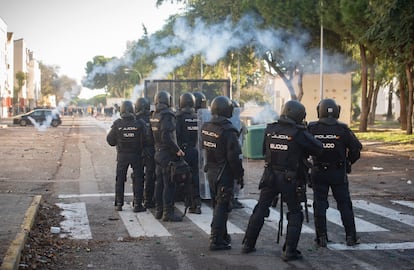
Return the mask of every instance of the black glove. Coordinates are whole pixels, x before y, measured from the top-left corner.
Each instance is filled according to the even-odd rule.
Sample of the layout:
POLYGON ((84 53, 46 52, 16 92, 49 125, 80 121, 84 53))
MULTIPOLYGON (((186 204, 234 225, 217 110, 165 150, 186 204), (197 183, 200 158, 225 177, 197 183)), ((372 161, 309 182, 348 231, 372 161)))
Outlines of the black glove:
POLYGON ((244 185, 244 181, 243 177, 241 177, 237 179, 237 184, 240 185, 240 189, 243 189, 244 185))
POLYGON ((346 166, 346 173, 348 174, 352 172, 352 166, 350 161, 348 160, 347 159, 346 166))

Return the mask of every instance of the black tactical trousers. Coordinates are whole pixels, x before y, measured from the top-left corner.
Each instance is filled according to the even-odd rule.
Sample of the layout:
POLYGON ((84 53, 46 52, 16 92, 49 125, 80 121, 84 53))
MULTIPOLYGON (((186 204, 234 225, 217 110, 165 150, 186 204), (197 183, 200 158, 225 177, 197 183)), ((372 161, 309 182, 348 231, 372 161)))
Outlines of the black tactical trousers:
POLYGON ((228 214, 232 209, 231 203, 233 198, 234 183, 234 179, 230 175, 228 169, 225 169, 220 179, 217 179, 219 172, 221 168, 209 166, 207 174, 213 206, 213 216, 211 224, 211 241, 219 244, 223 242, 227 237, 228 239, 227 226, 228 214))
POLYGON ((151 156, 144 155, 143 160, 143 166, 145 170, 145 177, 144 194, 144 198, 146 202, 151 202, 154 200, 155 184, 155 163, 154 158, 155 157, 151 156))
POLYGON ((353 209, 349 191, 349 186, 347 176, 343 168, 341 169, 324 170, 316 169, 312 171, 312 176, 314 199, 313 205, 314 211, 315 228, 316 228, 317 237, 327 233, 326 216, 326 212, 329 206, 328 197, 329 188, 331 188, 333 196, 337 203, 337 207, 340 212, 343 225, 344 226, 346 235, 355 237, 356 232, 353 209))
POLYGON ((186 149, 185 150, 185 154, 184 158, 191 168, 192 172, 192 199, 193 203, 196 201, 200 201, 199 180, 199 167, 198 152, 196 148, 194 147, 190 147, 186 149))
POLYGON ((171 173, 168 167, 164 168, 160 165, 156 163, 156 172, 155 170, 156 175, 155 192, 155 201, 157 210, 168 209, 173 209, 174 201, 175 183, 171 181, 171 173))
POLYGON ((285 249, 292 251, 296 251, 297 246, 300 236, 302 226, 303 218, 302 208, 296 194, 296 185, 294 182, 286 180, 284 174, 274 170, 274 175, 273 180, 261 187, 259 199, 249 220, 248 226, 245 235, 244 244, 250 248, 254 248, 260 232, 263 226, 265 217, 268 217, 270 213, 269 207, 271 206, 273 200, 278 194, 282 194, 282 199, 287 205, 288 210, 287 217, 288 224, 287 225, 287 230, 285 244, 285 249))
POLYGON ((115 190, 115 206, 122 206, 124 203, 124 195, 125 183, 127 179, 127 172, 130 165, 133 171, 133 183, 134 205, 142 203, 143 195, 143 171, 142 166, 141 155, 137 153, 119 153, 117 156, 116 179, 115 190))

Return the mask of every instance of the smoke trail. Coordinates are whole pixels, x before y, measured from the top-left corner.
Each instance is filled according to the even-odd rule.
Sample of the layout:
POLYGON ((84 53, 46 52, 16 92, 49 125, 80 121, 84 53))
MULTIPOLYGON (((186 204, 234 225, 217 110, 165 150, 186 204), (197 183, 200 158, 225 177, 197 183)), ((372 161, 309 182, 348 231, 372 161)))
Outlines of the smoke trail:
POLYGON ((191 25, 186 18, 181 17, 176 20, 172 28, 172 34, 161 38, 155 35, 150 35, 148 41, 149 47, 145 48, 137 46, 136 50, 127 52, 121 59, 115 59, 109 62, 104 66, 96 66, 86 79, 92 79, 99 74, 108 74, 113 73, 119 66, 131 66, 138 59, 149 54, 154 54, 158 55, 154 61, 156 68, 148 77, 148 79, 163 78, 176 68, 182 65, 193 56, 198 54, 202 55, 206 63, 212 65, 225 56, 229 51, 239 49, 248 46, 254 47, 257 54, 261 56, 267 50, 279 50, 285 59, 293 61, 299 60, 303 58, 305 54, 304 46, 309 39, 306 33, 299 37, 291 38, 283 29, 261 28, 262 23, 262 19, 251 15, 245 15, 236 23, 232 22, 230 16, 221 23, 213 24, 207 24, 200 19, 196 19, 191 25), (173 49, 180 52, 173 55, 167 55, 173 49))

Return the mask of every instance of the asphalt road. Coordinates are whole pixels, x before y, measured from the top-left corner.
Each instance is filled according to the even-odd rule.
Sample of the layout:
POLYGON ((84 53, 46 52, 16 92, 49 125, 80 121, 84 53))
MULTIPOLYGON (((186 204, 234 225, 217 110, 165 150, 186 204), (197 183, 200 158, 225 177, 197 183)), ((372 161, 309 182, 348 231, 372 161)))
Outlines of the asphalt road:
MULTIPOLYGON (((357 230, 362 243, 353 249, 344 245, 345 236, 334 201, 330 203, 332 211, 328 213, 328 234, 330 241, 328 248, 316 248, 313 241, 314 229, 310 206, 310 223, 304 223, 299 248, 304 256, 304 260, 285 263, 280 258, 282 245, 276 243, 276 229, 279 216, 276 209, 272 209, 271 216, 267 219, 257 242, 257 251, 247 255, 241 254, 241 242, 252 208, 258 197, 257 184, 263 169, 263 161, 245 160, 246 182, 241 200, 246 208, 234 210, 230 215, 229 230, 232 234, 232 250, 213 252, 208 250, 211 210, 208 199, 203 201, 202 215, 188 214, 182 223, 168 223, 155 220, 151 211, 136 214, 127 206, 123 212, 114 212, 113 198, 115 171, 115 149, 107 145, 105 138, 107 130, 111 124, 111 119, 75 118, 64 117, 62 126, 38 132, 34 127, 23 127, 13 126, 0 130, 1 146, 0 150, 1 168, 0 189, 2 194, 17 194, 23 196, 43 195, 51 202, 58 205, 66 220, 60 225, 62 235, 89 248, 80 248, 70 261, 63 261, 59 269, 350 269, 414 269, 414 189, 410 181, 414 181, 414 162, 412 158, 371 151, 368 146, 349 175, 352 198, 357 219, 357 230)), ((130 183, 128 179, 126 194, 132 193, 130 183)), ((175 209, 179 214, 183 207, 178 203, 175 209)), ((312 199, 312 190, 308 191, 308 198, 312 199)), ((133 198, 127 195, 127 203, 133 198)))

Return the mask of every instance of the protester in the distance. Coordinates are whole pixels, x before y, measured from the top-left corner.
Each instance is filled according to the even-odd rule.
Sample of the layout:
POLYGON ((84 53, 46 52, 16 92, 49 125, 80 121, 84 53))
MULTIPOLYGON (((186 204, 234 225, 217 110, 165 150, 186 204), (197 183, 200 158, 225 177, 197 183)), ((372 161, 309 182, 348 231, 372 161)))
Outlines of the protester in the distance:
POLYGON ((150 120, 155 146, 156 178, 155 194, 156 206, 156 213, 155 217, 164 221, 177 222, 182 221, 182 217, 174 214, 174 202, 175 184, 172 180, 170 166, 170 162, 175 161, 180 157, 185 155, 183 151, 178 147, 176 136, 176 118, 174 113, 171 109, 172 101, 171 95, 165 91, 160 91, 155 97, 155 111, 150 120))
POLYGON ((301 201, 303 197, 303 187, 305 180, 305 173, 301 162, 311 154, 316 155, 322 151, 322 144, 311 135, 307 130, 303 122, 306 115, 305 107, 299 102, 295 100, 290 100, 284 104, 279 121, 267 125, 264 136, 263 151, 265 158, 265 167, 263 175, 259 185, 260 193, 259 199, 250 218, 243 242, 242 253, 249 253, 255 251, 256 241, 263 226, 265 217, 268 217, 270 212, 269 208, 277 195, 281 194, 282 201, 287 204, 287 230, 285 242, 282 251, 282 260, 287 261, 294 260, 302 258, 301 252, 297 248, 301 232, 302 224, 304 218, 302 210, 301 201))
POLYGON ((322 155, 312 158, 313 164, 311 175, 314 198, 313 206, 314 210, 314 219, 316 234, 316 244, 321 247, 326 247, 328 241, 326 219, 326 212, 329 206, 328 199, 328 193, 330 188, 336 202, 346 234, 346 245, 351 246, 358 244, 353 209, 349 191, 349 186, 347 174, 351 172, 351 165, 359 159, 362 145, 347 125, 338 121, 340 113, 340 108, 333 99, 322 99, 317 107, 318 121, 309 123, 308 128, 309 132, 317 139, 323 143, 324 150, 322 155))
POLYGON ((243 180, 244 172, 240 158, 241 150, 238 138, 238 130, 233 126, 229 120, 233 112, 233 108, 231 100, 224 96, 220 96, 213 99, 211 106, 212 120, 203 124, 201 132, 202 138, 202 146, 205 152, 206 160, 206 165, 205 169, 209 184, 213 207, 213 218, 211 224, 210 250, 224 250, 231 249, 231 238, 227 231, 227 222, 229 213, 232 209, 231 203, 233 199, 234 185, 234 179, 238 179, 238 183, 243 188, 243 180))
POLYGON ((199 165, 197 144, 198 140, 198 120, 195 111, 195 96, 191 93, 185 93, 180 96, 179 103, 179 110, 176 115, 177 119, 177 125, 176 132, 178 144, 185 154, 184 158, 191 168, 192 172, 191 193, 184 196, 190 196, 191 204, 188 209, 189 213, 201 214, 201 201, 199 187, 199 165))
POLYGON ((150 102, 146 98, 140 97, 142 98, 138 98, 135 104, 135 108, 136 118, 144 121, 146 125, 146 134, 147 140, 149 144, 143 148, 142 163, 143 168, 144 166, 144 207, 148 209, 155 207, 154 195, 155 185, 155 163, 154 159, 155 151, 152 131, 150 125, 150 118, 151 114, 150 107, 150 102))
POLYGON ((143 171, 141 158, 143 149, 147 144, 145 137, 145 123, 141 120, 136 120, 133 105, 131 101, 124 101, 121 106, 120 111, 120 119, 115 120, 107 136, 107 141, 109 145, 116 146, 117 154, 116 180, 115 189, 115 208, 117 211, 121 211, 124 204, 124 191, 128 168, 131 166, 133 171, 133 212, 142 212, 146 210, 142 204, 143 198, 143 171))

